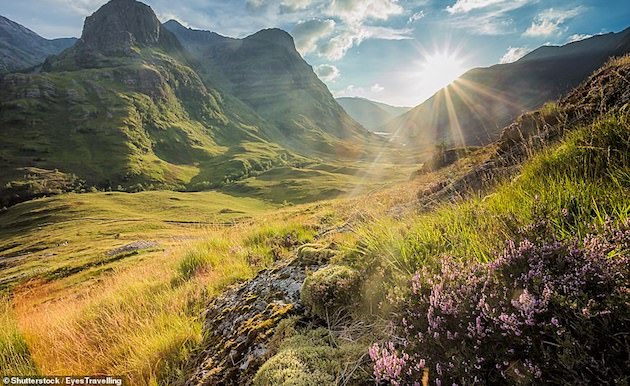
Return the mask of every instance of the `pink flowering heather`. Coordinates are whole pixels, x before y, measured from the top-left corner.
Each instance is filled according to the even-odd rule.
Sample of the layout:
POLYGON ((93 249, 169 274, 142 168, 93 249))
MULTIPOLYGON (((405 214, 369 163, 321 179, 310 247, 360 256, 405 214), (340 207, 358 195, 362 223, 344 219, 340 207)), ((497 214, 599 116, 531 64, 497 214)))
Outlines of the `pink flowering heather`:
POLYGON ((401 308, 398 316, 404 323, 396 322, 398 347, 391 343, 373 346, 370 350, 377 382, 399 385, 410 385, 420 382, 425 368, 430 372, 430 384, 440 385, 465 384, 627 384, 630 380, 630 335, 630 223, 615 228, 609 221, 603 230, 579 242, 535 241, 508 242, 506 248, 493 262, 486 264, 459 263, 454 259, 445 259, 438 273, 423 269, 414 275, 410 284, 412 294, 401 308))

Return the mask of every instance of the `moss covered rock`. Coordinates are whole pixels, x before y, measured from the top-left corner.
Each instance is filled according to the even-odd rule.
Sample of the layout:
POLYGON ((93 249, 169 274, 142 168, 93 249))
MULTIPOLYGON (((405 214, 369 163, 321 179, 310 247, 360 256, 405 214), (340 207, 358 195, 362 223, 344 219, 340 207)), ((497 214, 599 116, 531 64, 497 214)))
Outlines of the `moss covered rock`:
POLYGON ((320 265, 326 263, 333 257, 336 255, 336 251, 332 249, 324 247, 320 245, 314 244, 305 244, 300 246, 297 252, 297 261, 301 264, 306 266, 311 265, 320 265))
POLYGON ((285 340, 279 352, 264 363, 257 373, 253 380, 253 384, 257 386, 283 385, 304 386, 316 385, 321 386, 344 384, 368 384, 368 379, 360 379, 370 372, 355 371, 361 364, 367 347, 356 344, 342 344, 331 337, 328 330, 321 328, 302 334, 298 334, 285 340))
POLYGON ((301 299, 304 305, 315 315, 324 318, 342 311, 350 309, 353 302, 359 295, 361 284, 361 275, 357 270, 347 266, 339 265, 330 265, 315 272, 307 276, 302 287, 301 294, 301 299))

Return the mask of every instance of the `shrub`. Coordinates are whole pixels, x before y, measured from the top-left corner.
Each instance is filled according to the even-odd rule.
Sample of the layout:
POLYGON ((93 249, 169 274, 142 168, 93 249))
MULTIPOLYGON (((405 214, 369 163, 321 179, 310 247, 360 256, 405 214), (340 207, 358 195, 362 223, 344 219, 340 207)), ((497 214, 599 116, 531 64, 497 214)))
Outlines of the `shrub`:
POLYGON ((307 277, 303 285, 301 292, 301 300, 305 305, 313 314, 322 318, 327 319, 335 314, 349 310, 352 304, 354 299, 358 298, 360 293, 361 279, 359 272, 351 267, 338 265, 330 265, 315 272, 307 277))
POLYGON ((265 362, 258 371, 253 381, 255 386, 282 385, 306 386, 317 385, 322 386, 344 384, 366 384, 365 373, 357 371, 366 348, 358 344, 348 343, 343 343, 331 337, 328 330, 321 328, 302 334, 298 334, 288 338, 283 343, 278 353, 265 362))
POLYGON ((539 241, 535 244, 526 239, 519 243, 509 242, 504 252, 493 262, 485 264, 460 263, 454 260, 445 260, 437 274, 424 269, 416 273, 411 282, 411 295, 406 298, 396 322, 397 342, 373 346, 369 352, 374 364, 373 370, 377 381, 388 381, 394 384, 411 384, 421 379, 426 368, 430 373, 432 384, 627 384, 630 338, 627 333, 630 329, 630 222, 615 229, 609 221, 598 236, 590 235, 581 242, 539 241))

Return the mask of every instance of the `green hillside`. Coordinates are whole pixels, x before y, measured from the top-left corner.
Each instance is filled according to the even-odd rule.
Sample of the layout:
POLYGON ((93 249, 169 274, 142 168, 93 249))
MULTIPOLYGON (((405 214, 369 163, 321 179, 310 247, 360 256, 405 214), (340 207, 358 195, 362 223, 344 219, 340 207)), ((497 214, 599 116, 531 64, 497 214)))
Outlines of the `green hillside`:
POLYGON ((367 148, 361 148, 368 139, 377 142, 369 133, 349 116, 337 103, 328 89, 296 50, 292 37, 280 29, 267 29, 242 39, 232 39, 207 31, 188 29, 175 21, 168 21, 164 26, 174 33, 212 81, 222 85, 225 89, 256 111, 260 116, 280 129, 282 136, 277 141, 302 153, 311 154, 315 151, 350 158, 366 152, 367 148))
MULTIPOLYGON (((239 49, 222 51, 222 61, 216 64, 224 73, 219 77, 206 62, 197 61, 159 21, 149 7, 131 0, 118 0, 108 3, 87 19, 82 37, 75 46, 46 61, 39 73, 9 74, 0 79, 0 125, 4 139, 0 147, 0 198, 4 206, 34 197, 91 188, 135 191, 154 188, 185 190, 215 189, 278 167, 294 167, 332 156, 354 161, 363 159, 381 144, 348 116, 336 103, 329 92, 295 50, 291 37, 282 31, 263 31, 239 42, 239 49), (274 75, 253 69, 273 69, 274 75)), ((338 173, 340 180, 351 178, 338 173)))

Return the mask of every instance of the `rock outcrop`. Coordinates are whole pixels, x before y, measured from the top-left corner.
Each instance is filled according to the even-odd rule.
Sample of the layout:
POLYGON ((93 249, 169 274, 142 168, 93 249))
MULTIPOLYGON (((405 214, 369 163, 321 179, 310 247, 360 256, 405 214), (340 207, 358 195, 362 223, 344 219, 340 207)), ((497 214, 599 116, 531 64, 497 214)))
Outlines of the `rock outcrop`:
POLYGON ((306 265, 298 258, 291 262, 282 264, 260 273, 253 279, 227 291, 211 303, 205 313, 206 320, 204 328, 205 337, 202 346, 204 350, 198 357, 193 371, 186 386, 207 385, 243 385, 250 384, 252 379, 262 364, 274 354, 269 349, 269 342, 278 323, 291 316, 304 315, 305 309, 300 299, 300 291, 308 273, 319 269, 321 265, 306 265))
POLYGON ((92 15, 86 18, 81 39, 81 43, 105 55, 121 55, 129 54, 134 47, 159 46, 166 46, 173 45, 176 40, 169 31, 165 30, 149 6, 134 0, 111 0, 92 15))

